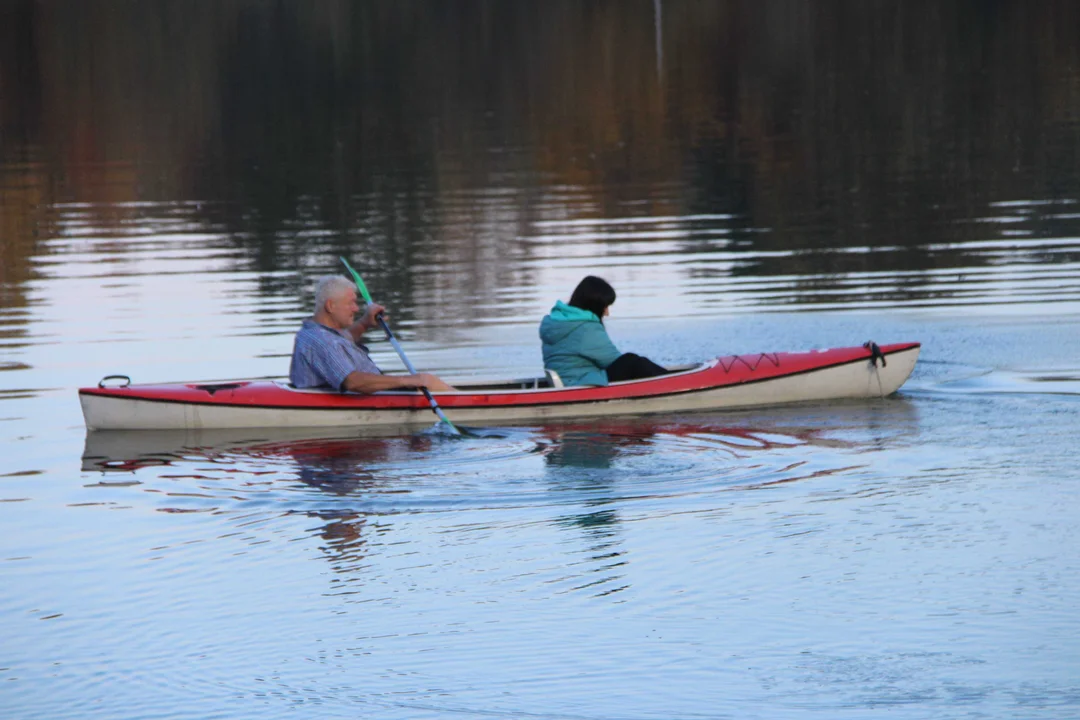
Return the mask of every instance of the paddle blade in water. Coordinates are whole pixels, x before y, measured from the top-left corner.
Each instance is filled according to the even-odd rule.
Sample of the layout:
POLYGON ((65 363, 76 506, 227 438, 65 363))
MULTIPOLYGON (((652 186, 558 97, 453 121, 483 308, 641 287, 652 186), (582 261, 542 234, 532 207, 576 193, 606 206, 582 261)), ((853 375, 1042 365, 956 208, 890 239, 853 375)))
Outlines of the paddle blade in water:
POLYGON ((420 432, 422 435, 435 437, 458 438, 506 439, 508 435, 503 431, 497 428, 473 428, 456 425, 448 425, 441 421, 420 432))

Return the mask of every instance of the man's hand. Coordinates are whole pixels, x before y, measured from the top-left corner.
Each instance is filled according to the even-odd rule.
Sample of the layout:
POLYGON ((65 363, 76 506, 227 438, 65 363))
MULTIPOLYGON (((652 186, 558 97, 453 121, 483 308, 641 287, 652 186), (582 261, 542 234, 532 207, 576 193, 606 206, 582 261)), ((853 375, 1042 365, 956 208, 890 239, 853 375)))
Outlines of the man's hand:
POLYGON ((383 314, 384 318, 388 316, 385 307, 377 303, 371 303, 366 308, 362 317, 354 322, 349 331, 355 341, 360 342, 365 332, 378 326, 378 322, 376 318, 379 314, 383 314))
POLYGON ((411 382, 416 384, 409 385, 416 388, 425 387, 430 391, 441 392, 453 392, 455 389, 434 375, 429 373, 418 373, 414 375, 407 376, 407 379, 411 382))
POLYGON ((380 304, 372 302, 368 304, 362 317, 359 322, 363 325, 365 329, 372 329, 378 326, 377 316, 381 314, 385 317, 389 317, 385 307, 380 304))

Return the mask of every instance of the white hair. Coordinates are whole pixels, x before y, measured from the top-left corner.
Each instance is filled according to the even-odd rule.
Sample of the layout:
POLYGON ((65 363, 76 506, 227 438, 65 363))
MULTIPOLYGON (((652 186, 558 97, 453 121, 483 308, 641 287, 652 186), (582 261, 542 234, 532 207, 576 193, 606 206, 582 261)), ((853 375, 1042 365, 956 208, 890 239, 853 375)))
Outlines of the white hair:
POLYGON ((315 313, 319 312, 324 309, 327 301, 338 296, 345 291, 355 288, 354 284, 343 276, 337 275, 327 275, 318 279, 315 290, 315 313))

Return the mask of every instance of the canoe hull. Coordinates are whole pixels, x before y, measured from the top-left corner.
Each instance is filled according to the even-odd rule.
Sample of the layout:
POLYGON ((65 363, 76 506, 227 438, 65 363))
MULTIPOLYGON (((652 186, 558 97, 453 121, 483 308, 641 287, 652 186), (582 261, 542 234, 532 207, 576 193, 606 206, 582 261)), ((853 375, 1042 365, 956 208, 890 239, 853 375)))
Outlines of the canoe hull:
MULTIPOLYGON (((799 353, 779 353, 722 357, 700 367, 673 375, 600 387, 570 388, 545 387, 487 390, 462 388, 460 392, 435 395, 455 423, 467 425, 510 424, 602 416, 716 410, 836 399, 885 397, 897 391, 913 371, 920 349, 918 342, 881 346, 888 364, 872 363, 869 352, 861 347, 799 353)), ((179 384, 80 389, 80 399, 88 429, 199 429, 369 426, 374 427, 429 425, 435 420, 423 397, 409 391, 361 395, 293 389, 282 383, 267 381, 238 381, 218 384, 179 384)))

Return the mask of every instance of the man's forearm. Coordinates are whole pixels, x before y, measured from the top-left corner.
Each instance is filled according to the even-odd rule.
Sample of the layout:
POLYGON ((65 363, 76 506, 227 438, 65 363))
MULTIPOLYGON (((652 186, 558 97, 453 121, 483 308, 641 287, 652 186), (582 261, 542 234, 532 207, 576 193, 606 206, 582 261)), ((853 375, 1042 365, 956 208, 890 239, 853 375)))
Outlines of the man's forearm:
POLYGON ((368 394, 384 390, 428 388, 431 392, 454 392, 455 388, 436 376, 426 373, 421 373, 414 375, 401 375, 397 376, 367 373, 355 371, 348 375, 343 383, 343 390, 368 394))
POLYGON ((348 375, 343 383, 344 390, 368 394, 384 390, 405 389, 415 388, 417 383, 409 376, 395 376, 355 371, 348 375))
POLYGON ((349 331, 355 342, 360 342, 366 332, 374 327, 374 324, 370 325, 365 324, 364 320, 360 319, 349 328, 349 331))

